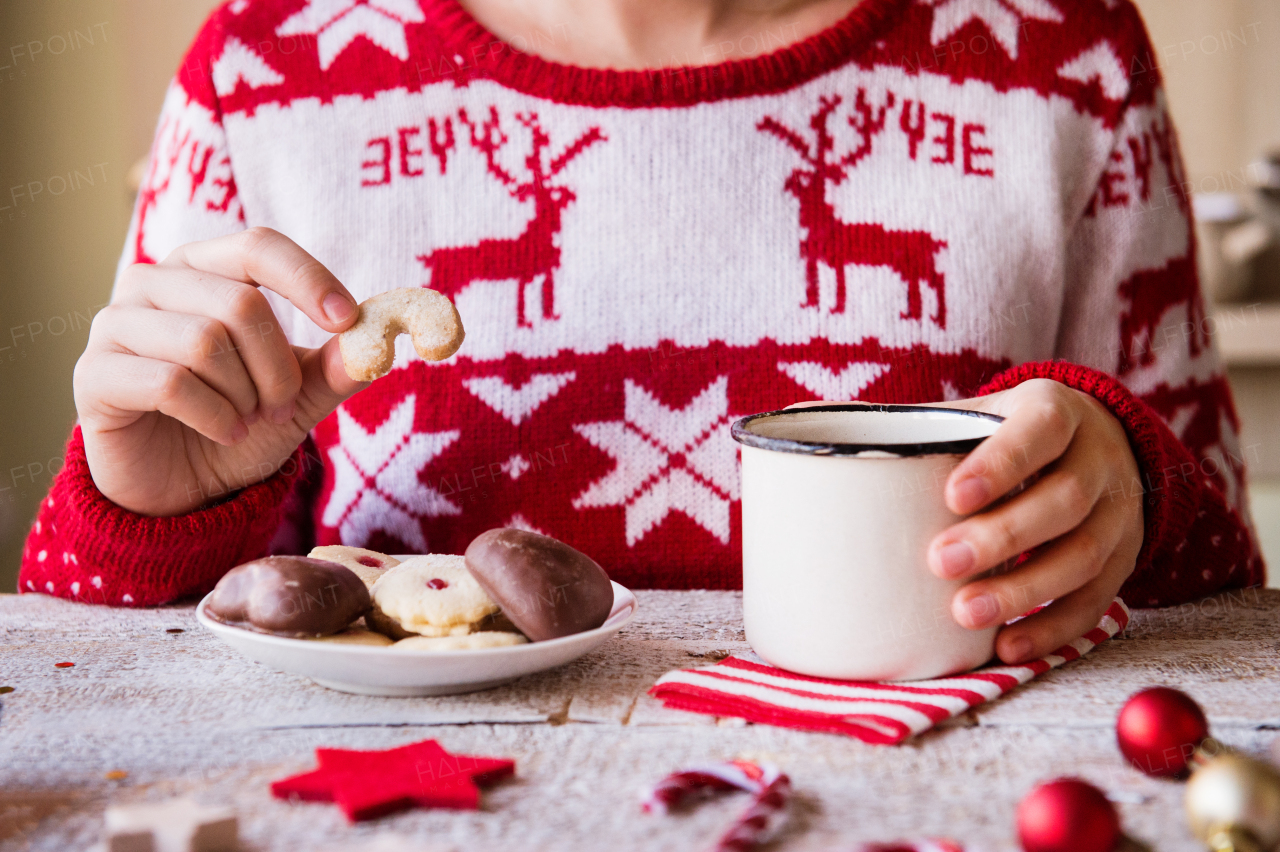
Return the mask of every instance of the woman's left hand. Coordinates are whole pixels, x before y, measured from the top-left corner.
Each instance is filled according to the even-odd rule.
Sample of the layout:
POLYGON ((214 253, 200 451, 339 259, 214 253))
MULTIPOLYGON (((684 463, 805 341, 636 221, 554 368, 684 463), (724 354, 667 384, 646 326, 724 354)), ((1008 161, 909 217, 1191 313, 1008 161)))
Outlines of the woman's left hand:
POLYGON ((945 484, 946 505, 958 515, 973 515, 940 533, 929 546, 928 563, 934 574, 945 579, 972 578, 1038 547, 1028 561, 1008 572, 973 580, 954 594, 952 616, 965 628, 980 629, 1003 623, 1051 600, 1046 609, 1001 629, 996 646, 998 657, 1009 665, 1042 657, 1094 628, 1133 569, 1145 535, 1139 469, 1121 424, 1098 400, 1057 382, 1040 378, 988 396, 946 403, 946 407, 983 411, 1004 416, 1005 422, 954 469, 945 484), (1040 476, 1021 493, 992 506, 1037 472, 1040 476))

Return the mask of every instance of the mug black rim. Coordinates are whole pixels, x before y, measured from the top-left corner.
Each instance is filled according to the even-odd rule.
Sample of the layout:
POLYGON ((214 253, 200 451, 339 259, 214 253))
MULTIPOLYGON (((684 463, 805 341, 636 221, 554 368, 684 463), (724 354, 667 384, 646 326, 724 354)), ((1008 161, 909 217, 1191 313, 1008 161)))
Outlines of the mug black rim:
POLYGON ((1004 421, 1003 417, 991 413, 952 408, 864 403, 842 403, 837 404, 785 409, 755 414, 737 420, 731 427, 731 434, 734 440, 743 445, 759 449, 798 454, 830 456, 855 456, 868 452, 883 452, 902 457, 933 455, 963 455, 973 450, 990 436, 944 441, 893 444, 887 443, 825 443, 766 437, 750 431, 748 427, 752 422, 765 418, 794 415, 819 411, 834 412, 849 411, 886 413, 932 411, 979 418, 999 423, 1004 421))

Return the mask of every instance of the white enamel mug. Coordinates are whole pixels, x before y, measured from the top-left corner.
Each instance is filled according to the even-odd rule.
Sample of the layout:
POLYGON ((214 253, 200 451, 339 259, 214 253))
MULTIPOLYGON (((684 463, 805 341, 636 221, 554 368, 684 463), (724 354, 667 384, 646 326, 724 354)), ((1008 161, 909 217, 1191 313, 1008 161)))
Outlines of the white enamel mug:
POLYGON ((759 656, 775 666, 805 675, 852 680, 911 680, 938 677, 975 668, 992 658, 997 628, 974 631, 958 626, 951 614, 951 599, 964 581, 938 579, 927 567, 927 547, 936 534, 962 519, 944 505, 944 484, 952 469, 1003 422, 997 415, 952 409, 850 403, 791 409, 755 415, 735 422, 731 434, 742 446, 743 603, 746 639, 759 656))

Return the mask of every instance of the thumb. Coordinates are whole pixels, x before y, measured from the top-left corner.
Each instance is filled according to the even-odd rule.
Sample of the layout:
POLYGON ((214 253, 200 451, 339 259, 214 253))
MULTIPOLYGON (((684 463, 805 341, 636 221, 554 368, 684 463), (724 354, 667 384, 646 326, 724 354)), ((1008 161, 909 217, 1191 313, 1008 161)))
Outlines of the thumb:
POLYGON ((345 400, 371 383, 352 380, 345 371, 336 334, 318 349, 293 348, 302 372, 302 385, 297 398, 295 420, 308 431, 331 413, 345 400))

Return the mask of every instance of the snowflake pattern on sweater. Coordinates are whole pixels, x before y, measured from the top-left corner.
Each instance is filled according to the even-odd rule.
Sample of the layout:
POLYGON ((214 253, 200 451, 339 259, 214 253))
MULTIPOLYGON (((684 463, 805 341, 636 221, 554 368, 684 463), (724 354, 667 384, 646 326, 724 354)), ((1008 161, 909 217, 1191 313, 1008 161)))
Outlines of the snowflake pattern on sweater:
MULTIPOLYGON (((402 337, 393 372, 347 402, 269 479, 181 519, 144 519, 114 507, 92 487, 78 433, 27 544, 20 589, 136 606, 207 590, 231 565, 274 548, 341 543, 397 552, 461 552, 478 532, 513 524, 556 536, 594 556, 618 581, 636 586, 736 588, 741 582, 738 459, 728 426, 737 417, 811 398, 907 403, 965 398, 1044 376, 1094 394, 1125 424, 1143 473, 1148 536, 1125 595, 1135 605, 1169 604, 1264 578, 1247 518, 1236 412, 1204 320, 1182 169, 1151 49, 1129 0, 865 0, 839 24, 796 45, 715 66, 630 73, 562 66, 519 51, 488 33, 453 0, 235 0, 216 11, 196 39, 169 91, 121 263, 153 262, 181 244, 263 225, 282 231, 327 265, 359 300, 395 286, 430 286, 454 298, 468 331, 461 352, 439 365, 420 362, 402 337)), ((267 294, 292 343, 316 347, 326 336, 283 299, 267 294)))

